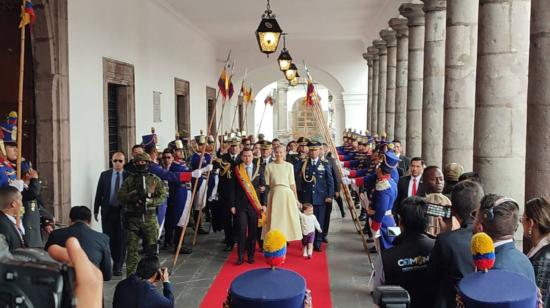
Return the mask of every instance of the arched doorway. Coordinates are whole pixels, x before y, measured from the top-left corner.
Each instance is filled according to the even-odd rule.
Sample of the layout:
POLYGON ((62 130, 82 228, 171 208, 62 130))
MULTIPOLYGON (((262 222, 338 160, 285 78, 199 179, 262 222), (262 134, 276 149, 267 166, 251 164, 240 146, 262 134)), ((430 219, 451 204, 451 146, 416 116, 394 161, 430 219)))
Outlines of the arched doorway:
MULTIPOLYGON (((67 223, 70 206, 70 147, 69 122, 68 53, 67 0, 33 0, 36 19, 26 43, 27 51, 25 70, 24 112, 23 117, 24 127, 23 131, 24 137, 23 154, 34 159, 34 164, 38 171, 43 182, 42 198, 46 206, 52 210, 59 221, 67 223)), ((19 29, 17 28, 20 11, 18 1, 0 0, 0 8, 2 16, 0 26, 0 33, 11 33, 10 40, 15 39, 17 48, 10 51, 18 56, 19 29)), ((0 92, 7 90, 8 96, 2 99, 2 108, 0 112, 17 109, 17 96, 13 96, 13 89, 17 89, 18 71, 14 74, 3 70, 3 79, 10 80, 7 84, 0 83, 0 92)), ((13 55, 2 53, 0 57, 0 67, 7 67, 14 64, 13 55)), ((19 66, 19 57, 16 55, 15 64, 19 66)))

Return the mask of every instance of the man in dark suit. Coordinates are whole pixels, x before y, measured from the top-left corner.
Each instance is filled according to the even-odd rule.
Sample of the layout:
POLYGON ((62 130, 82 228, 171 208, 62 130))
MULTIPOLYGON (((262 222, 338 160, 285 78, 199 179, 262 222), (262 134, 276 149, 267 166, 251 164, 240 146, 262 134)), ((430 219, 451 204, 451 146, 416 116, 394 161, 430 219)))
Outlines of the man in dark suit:
MULTIPOLYGON (((294 166, 297 193, 300 203, 309 203, 313 205, 315 215, 320 224, 322 229, 324 228, 326 209, 328 203, 332 204, 335 191, 333 172, 329 162, 319 157, 321 144, 318 141, 308 142, 309 153, 309 158, 298 161, 294 166)), ((323 234, 316 231, 314 246, 314 251, 321 251, 321 245, 323 238, 323 234)))
POLYGON ((112 274, 111 255, 109 247, 109 239, 106 235, 93 230, 89 225, 91 222, 91 212, 89 208, 85 206, 76 206, 71 208, 69 215, 72 224, 69 227, 55 230, 51 233, 45 246, 45 251, 52 245, 56 244, 64 248, 68 238, 75 237, 80 243, 83 249, 86 253, 91 262, 95 264, 102 272, 104 281, 110 281, 112 274))
POLYGON ((259 160, 254 165, 252 150, 245 147, 241 153, 241 162, 234 167, 234 173, 231 200, 231 214, 236 215, 237 227, 236 225, 237 233, 238 255, 237 266, 243 263, 244 254, 245 248, 247 253, 247 262, 251 264, 254 263, 254 254, 257 234, 258 219, 263 209, 260 197, 260 187, 266 184, 260 171, 259 160))
POLYGON ((24 239, 24 229, 22 225, 21 209, 23 208, 22 196, 16 187, 9 186, 0 187, 0 234, 4 235, 10 250, 13 250, 19 248, 26 247, 24 239))
POLYGON ((400 174, 400 176, 403 176, 409 169, 411 161, 412 161, 410 157, 403 155, 402 154, 401 142, 398 140, 394 140, 392 141, 393 145, 393 149, 396 155, 400 160, 399 164, 397 169, 400 174))
POLYGON ((421 157, 415 157, 411 159, 409 169, 411 174, 406 176, 401 177, 398 183, 398 195, 396 201, 394 205, 394 213, 399 214, 401 201, 408 197, 413 196, 423 196, 422 192, 424 191, 424 184, 422 180, 423 168, 424 162, 421 157))
POLYGON ((169 279, 169 274, 167 268, 161 268, 159 260, 157 256, 150 256, 140 259, 136 272, 117 284, 113 299, 113 308, 133 308, 144 307, 167 308, 174 307, 174 300, 173 289, 169 279), (156 289, 155 284, 160 281, 163 283, 163 294, 161 295, 156 289))
POLYGON ((475 233, 480 232, 484 232, 492 238, 495 249, 495 262, 493 268, 512 272, 523 275, 534 283, 536 283, 534 270, 532 265, 526 255, 516 248, 513 240, 514 234, 519 224, 519 204, 513 199, 494 194, 487 194, 480 202, 480 207, 476 214, 473 229, 475 233))
POLYGON ((459 183, 455 186, 451 195, 452 207, 453 216, 457 219, 461 226, 460 229, 440 234, 437 238, 431 255, 430 268, 436 288, 434 307, 443 308, 456 307, 456 288, 459 282, 466 274, 470 273, 475 269, 471 255, 471 243, 473 223, 473 219, 470 214, 477 209, 480 201, 483 197, 484 193, 483 189, 479 183, 471 181, 464 181, 459 183))
POLYGON ((110 239, 109 244, 113 259, 113 274, 116 276, 122 276, 122 267, 124 262, 126 251, 126 245, 123 236, 123 228, 121 220, 120 206, 117 196, 119 190, 123 182, 130 173, 123 169, 125 160, 124 152, 115 152, 112 156, 111 160, 113 168, 102 172, 99 179, 96 192, 94 204, 94 216, 96 221, 98 221, 98 214, 101 209, 101 222, 103 233, 107 235, 110 239))

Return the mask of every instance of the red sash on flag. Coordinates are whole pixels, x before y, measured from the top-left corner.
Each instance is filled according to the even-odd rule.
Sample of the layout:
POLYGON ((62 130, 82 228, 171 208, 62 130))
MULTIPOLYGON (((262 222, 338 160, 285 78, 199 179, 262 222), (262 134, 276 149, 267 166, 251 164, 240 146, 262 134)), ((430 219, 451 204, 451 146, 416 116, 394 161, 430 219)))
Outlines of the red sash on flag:
POLYGON ((244 166, 244 162, 235 167, 235 174, 249 201, 253 206, 258 216, 260 216, 262 208, 254 187, 249 177, 245 167, 244 166))

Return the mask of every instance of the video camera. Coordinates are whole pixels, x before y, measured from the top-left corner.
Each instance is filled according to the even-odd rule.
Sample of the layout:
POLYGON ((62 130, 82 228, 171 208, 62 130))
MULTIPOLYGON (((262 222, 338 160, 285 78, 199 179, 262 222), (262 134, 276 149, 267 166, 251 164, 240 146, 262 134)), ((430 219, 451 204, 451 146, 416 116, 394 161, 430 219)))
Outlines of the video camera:
POLYGON ((4 236, 0 234, 0 307, 36 308, 47 307, 61 308, 76 307, 76 298, 73 293, 75 278, 74 269, 52 259, 45 250, 28 248, 17 249, 11 252, 10 251, 4 236))

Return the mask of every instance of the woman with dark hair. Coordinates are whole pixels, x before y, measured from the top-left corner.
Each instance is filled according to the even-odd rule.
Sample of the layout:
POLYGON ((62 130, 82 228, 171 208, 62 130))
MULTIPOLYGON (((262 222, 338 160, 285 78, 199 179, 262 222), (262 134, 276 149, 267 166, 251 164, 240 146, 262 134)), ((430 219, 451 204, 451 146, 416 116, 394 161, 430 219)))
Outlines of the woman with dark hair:
POLYGON ((542 295, 542 299, 546 307, 550 307, 550 200, 542 197, 532 199, 525 204, 525 210, 521 220, 524 230, 524 236, 532 247, 527 255, 533 265, 536 278, 536 283, 540 290, 542 295))

